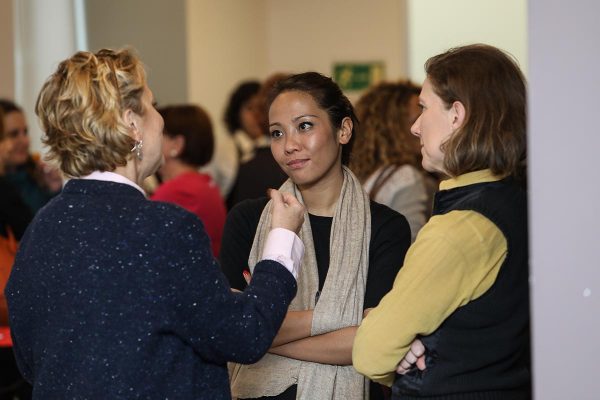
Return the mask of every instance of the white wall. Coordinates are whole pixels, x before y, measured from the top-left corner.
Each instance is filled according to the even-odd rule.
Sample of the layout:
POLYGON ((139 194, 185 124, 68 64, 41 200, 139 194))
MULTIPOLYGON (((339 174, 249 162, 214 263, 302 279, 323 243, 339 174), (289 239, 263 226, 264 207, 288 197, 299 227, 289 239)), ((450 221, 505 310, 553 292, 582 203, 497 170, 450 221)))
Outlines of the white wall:
POLYGON ((529 98, 530 190, 530 221, 533 316, 534 384, 535 398, 542 400, 566 399, 593 400, 600 398, 600 380, 598 376, 598 361, 600 355, 600 218, 598 172, 598 155, 600 147, 600 132, 598 121, 600 82, 598 71, 600 55, 597 39, 600 35, 600 2, 587 0, 566 3, 561 0, 529 0, 530 94, 529 98))
POLYGON ((10 99, 14 98, 14 46, 13 23, 13 11, 12 0, 0 0, 0 87, 0 98, 6 98, 10 99))
POLYGON ((188 84, 188 99, 205 107, 211 116, 218 133, 225 131, 222 121, 223 111, 230 93, 241 80, 262 78, 266 73, 266 49, 265 4, 264 0, 241 1, 237 0, 187 0, 186 9, 187 22, 188 84))
POLYGON ((102 48, 118 49, 129 45, 136 49, 145 65, 148 73, 148 83, 159 105, 186 102, 187 98, 186 23, 186 0, 85 0, 85 9, 89 51, 95 52, 102 48))
POLYGON ((409 76, 416 82, 420 83, 425 79, 424 63, 430 57, 445 51, 452 47, 479 42, 496 46, 512 54, 518 61, 523 71, 527 76, 527 0, 408 0, 408 17, 409 31, 408 46, 409 76))
POLYGON ((268 69, 272 72, 302 72, 308 70, 315 70, 331 76, 334 62, 377 61, 384 61, 387 79, 398 79, 407 75, 406 50, 406 0, 380 0, 376 1, 362 0, 267 0, 268 24, 267 38, 268 58, 268 69))
POLYGON ((14 27, 15 47, 15 101, 24 108, 28 124, 32 151, 42 151, 41 139, 42 133, 34 112, 35 103, 41 87, 50 74, 54 72, 59 62, 72 54, 76 49, 76 43, 74 17, 74 4, 72 0, 55 0, 51 2, 44 0, 21 0, 14 1, 15 13, 14 27))

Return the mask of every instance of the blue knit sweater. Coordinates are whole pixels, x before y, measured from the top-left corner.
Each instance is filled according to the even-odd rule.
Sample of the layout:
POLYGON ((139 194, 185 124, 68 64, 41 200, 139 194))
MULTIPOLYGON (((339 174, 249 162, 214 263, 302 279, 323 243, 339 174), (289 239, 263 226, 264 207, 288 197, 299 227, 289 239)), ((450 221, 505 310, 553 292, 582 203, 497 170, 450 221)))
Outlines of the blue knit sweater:
POLYGON ((287 270, 274 261, 263 261, 256 268, 252 283, 243 294, 233 294, 211 253, 208 238, 198 217, 172 205, 148 201, 135 189, 124 184, 87 180, 71 180, 57 197, 39 212, 25 234, 6 290, 15 352, 22 374, 34 385, 34 399, 230 399, 226 362, 254 363, 268 350, 296 291, 295 280, 287 270))

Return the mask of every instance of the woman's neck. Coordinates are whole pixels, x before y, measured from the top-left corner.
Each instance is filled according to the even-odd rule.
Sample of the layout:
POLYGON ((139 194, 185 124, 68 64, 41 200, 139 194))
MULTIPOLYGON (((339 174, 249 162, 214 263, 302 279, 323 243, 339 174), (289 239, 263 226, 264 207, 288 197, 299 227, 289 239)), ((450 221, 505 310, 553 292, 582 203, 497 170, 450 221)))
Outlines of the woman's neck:
POLYGON ((142 186, 143 181, 145 178, 145 176, 141 176, 141 174, 138 169, 135 160, 131 160, 124 166, 117 166, 112 172, 116 173, 123 176, 140 186, 142 186))
POLYGON ((172 159, 167 161, 166 161, 160 170, 160 174, 163 181, 167 181, 172 179, 184 173, 191 172, 197 172, 197 167, 184 163, 177 159, 172 159))
POLYGON ((299 188, 306 207, 309 214, 320 216, 333 217, 337 203, 339 198, 343 183, 343 173, 341 168, 336 172, 314 184, 302 187, 299 188))

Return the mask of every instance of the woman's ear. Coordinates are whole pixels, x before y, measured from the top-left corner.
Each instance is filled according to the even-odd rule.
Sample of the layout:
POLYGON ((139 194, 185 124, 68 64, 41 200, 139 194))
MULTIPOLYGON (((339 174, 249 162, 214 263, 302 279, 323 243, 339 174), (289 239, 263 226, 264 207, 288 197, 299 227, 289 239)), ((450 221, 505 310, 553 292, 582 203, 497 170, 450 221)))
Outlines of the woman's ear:
POLYGON ((352 137, 353 123, 352 119, 348 117, 345 117, 342 121, 341 126, 338 132, 338 140, 340 144, 344 145, 348 143, 352 137))
POLYGON ((186 138, 182 135, 176 135, 176 136, 172 138, 172 150, 175 150, 177 157, 182 154, 185 148, 186 142, 186 138))
POLYGON ((123 120, 129 129, 130 129, 135 140, 139 140, 141 139, 140 134, 138 127, 138 122, 139 118, 138 118, 137 114, 130 109, 128 109, 124 111, 122 116, 123 120))
POLYGON ((466 113, 465 107, 464 107, 463 103, 459 101, 455 101, 451 107, 451 119, 452 117, 451 124, 453 130, 459 129, 463 124, 465 119, 466 113))

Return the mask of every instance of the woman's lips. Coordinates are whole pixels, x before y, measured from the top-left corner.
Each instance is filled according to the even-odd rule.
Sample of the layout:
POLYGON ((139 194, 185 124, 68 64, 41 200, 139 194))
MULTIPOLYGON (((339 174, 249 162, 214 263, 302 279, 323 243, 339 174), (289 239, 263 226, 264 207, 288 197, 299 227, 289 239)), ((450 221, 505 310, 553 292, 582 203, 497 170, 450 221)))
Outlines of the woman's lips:
POLYGON ((309 159, 297 159, 289 161, 286 165, 290 168, 293 169, 299 169, 303 167, 308 163, 309 159))

